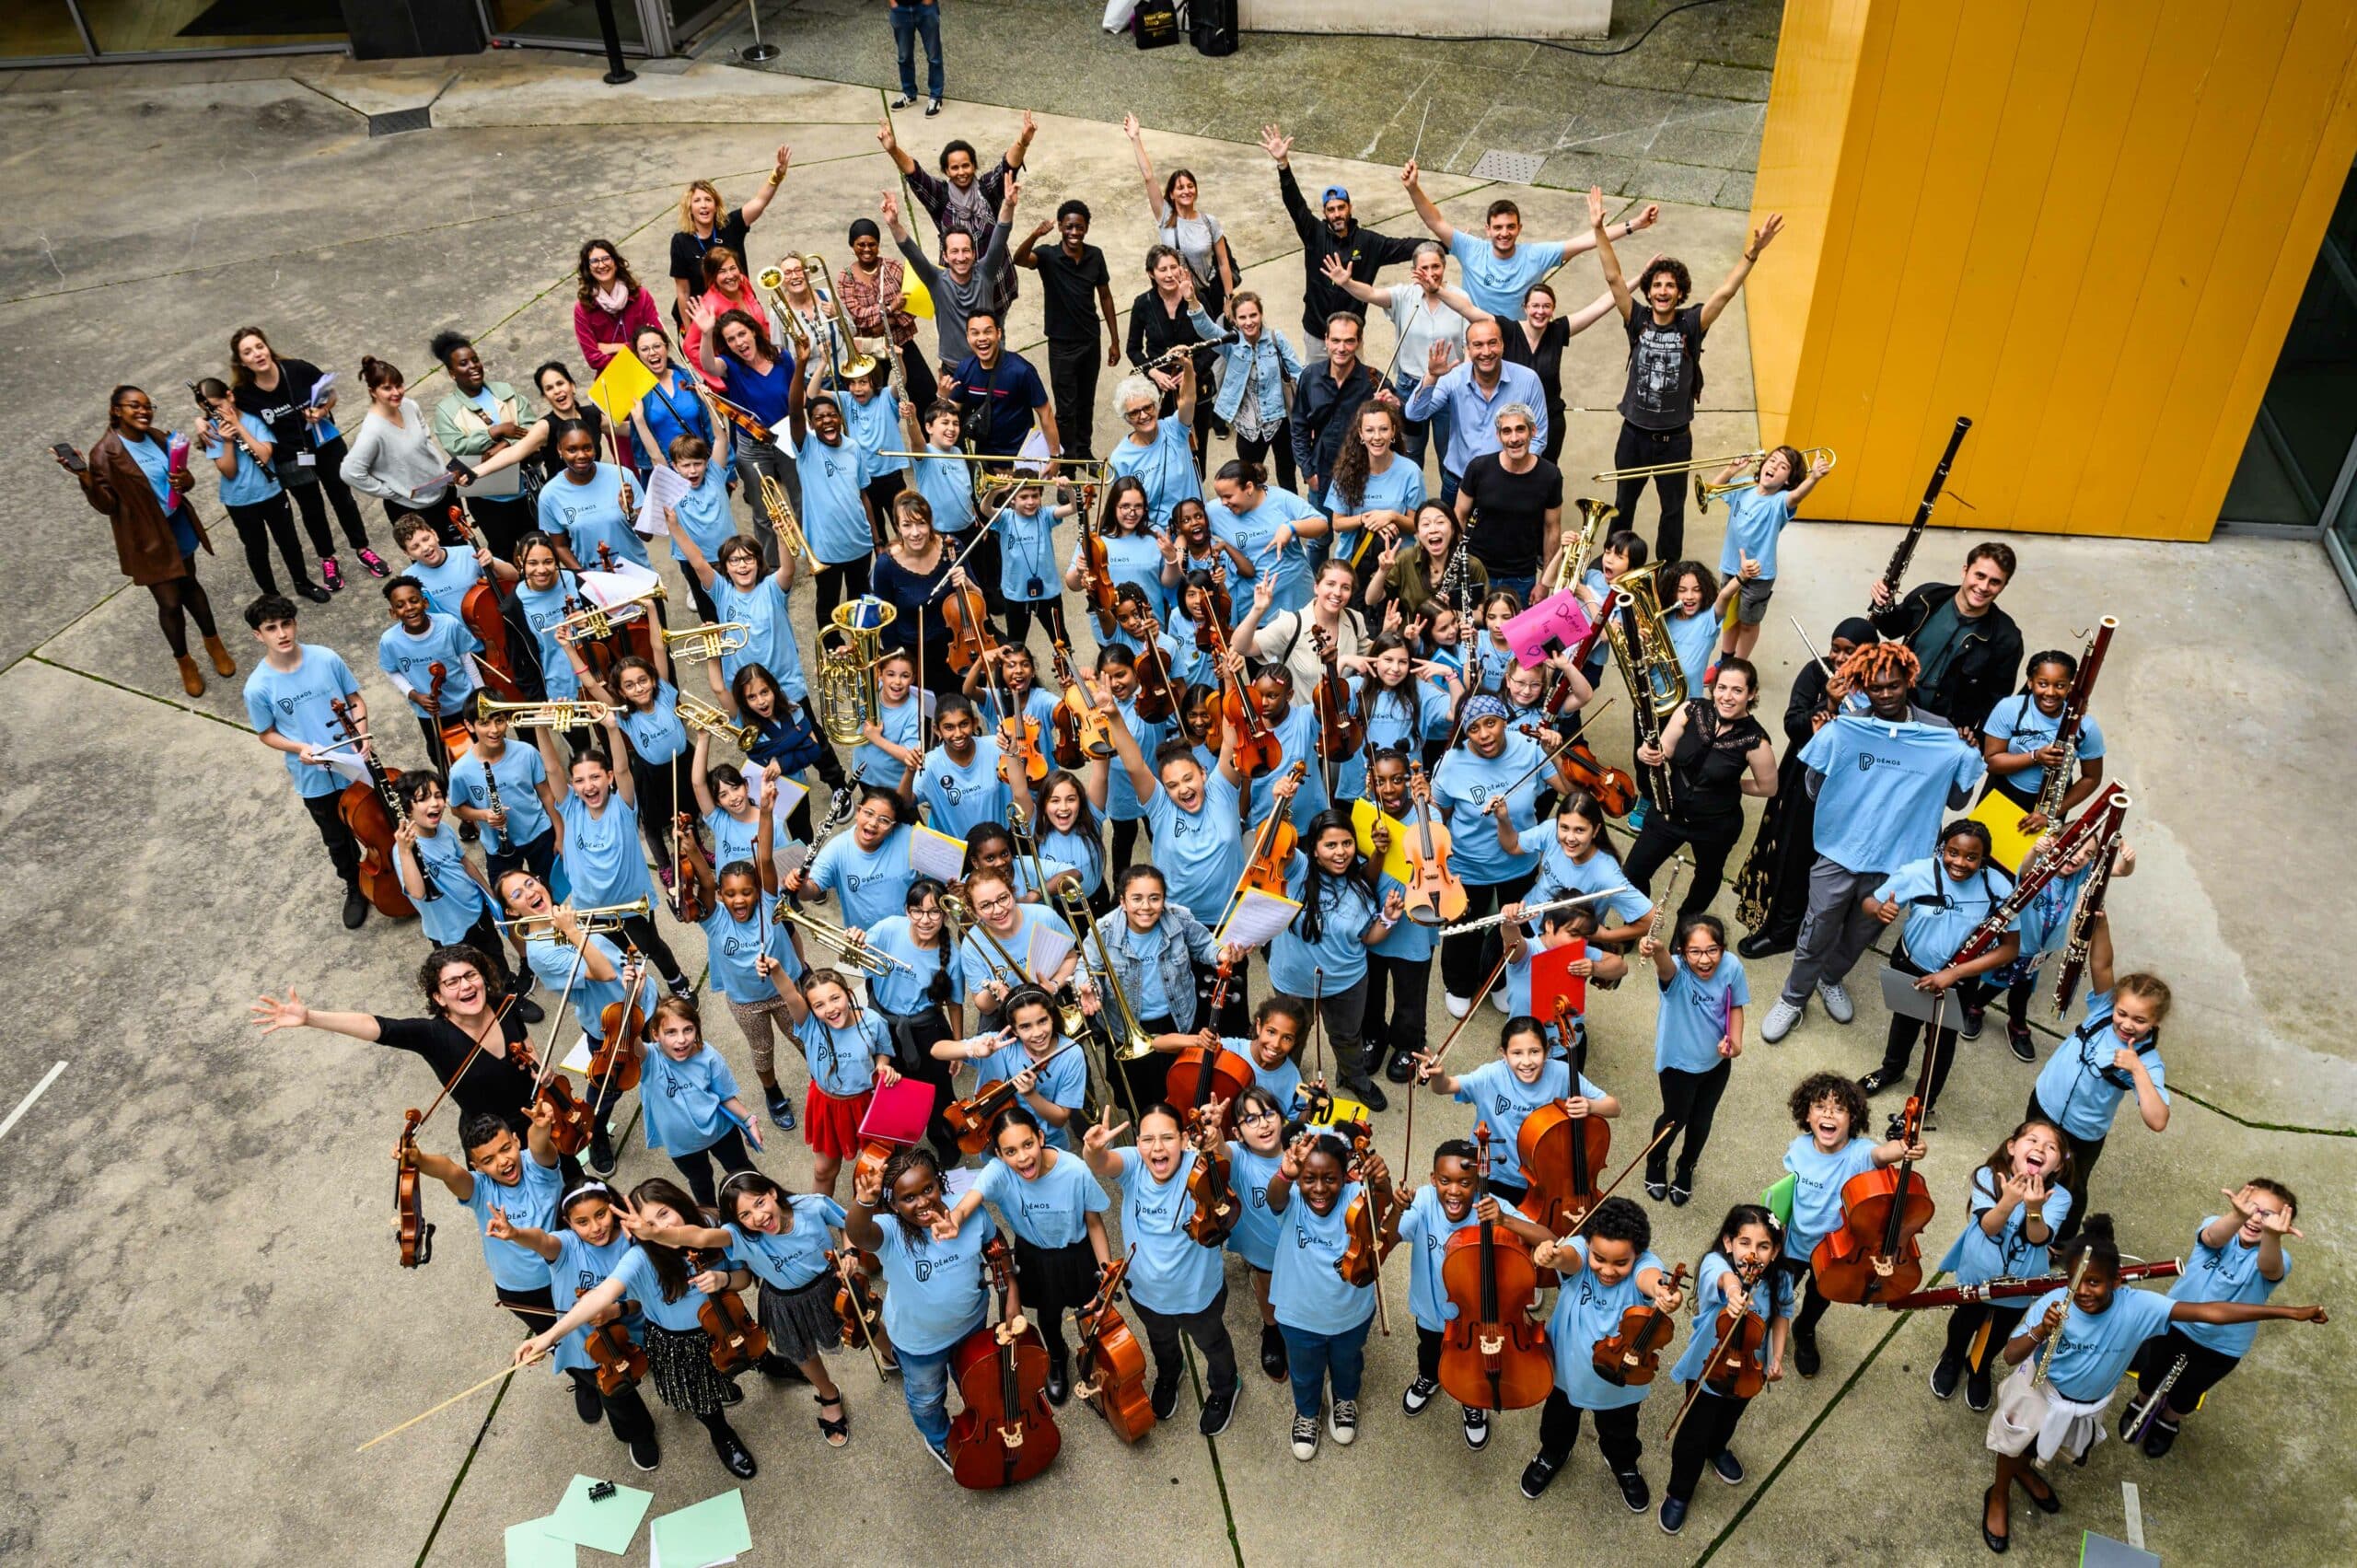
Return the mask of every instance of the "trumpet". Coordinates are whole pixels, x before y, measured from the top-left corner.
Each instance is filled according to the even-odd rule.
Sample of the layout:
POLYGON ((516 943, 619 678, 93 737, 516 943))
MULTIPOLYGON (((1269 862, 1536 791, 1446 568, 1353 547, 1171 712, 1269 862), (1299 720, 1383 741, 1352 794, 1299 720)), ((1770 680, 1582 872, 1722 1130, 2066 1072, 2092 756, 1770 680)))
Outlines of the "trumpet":
POLYGON ((807 571, 816 572, 818 564, 782 486, 768 473, 761 473, 760 477, 760 503, 783 550, 800 560, 807 571))
POLYGON ((550 628, 550 635, 558 642, 595 641, 610 636, 616 628, 645 619, 651 612, 653 604, 667 598, 662 584, 657 581, 643 592, 610 605, 595 604, 568 615, 550 628))
POLYGON ((760 738, 758 730, 754 726, 735 724, 715 705, 686 693, 680 693, 676 700, 676 715, 684 726, 712 737, 715 740, 735 744, 742 750, 749 752, 760 738))
POLYGON ((494 923, 496 926, 528 938, 553 931, 559 915, 569 915, 579 922, 585 935, 618 930, 627 918, 648 916, 651 912, 650 900, 644 898, 628 904, 576 908, 562 905, 549 912, 494 923))
POLYGON ((1077 920, 1086 937, 1096 942, 1103 981, 1120 1019, 1122 1039, 1115 1043, 1114 1054, 1121 1061, 1141 1060, 1155 1053, 1151 1039, 1142 1028, 1114 970, 1107 947, 1084 894, 1073 889, 1056 893, 1054 902, 1062 910, 1068 921, 1077 920))
POLYGON ((514 728, 553 728, 566 731, 588 726, 601 726, 612 716, 613 708, 606 703, 585 699, 510 702, 484 699, 478 704, 482 717, 501 716, 514 728))
MULTIPOLYGON (((1519 923, 1533 921, 1548 912, 1591 902, 1631 890, 1626 885, 1594 893, 1564 898, 1525 907, 1518 917, 1519 923)), ((1444 937, 1487 929, 1505 923, 1508 917, 1502 912, 1444 928, 1435 935, 1444 937)))
POLYGON ((789 924, 829 947, 844 965, 871 979, 879 978, 894 970, 914 974, 911 965, 868 944, 864 937, 782 902, 776 906, 775 916, 778 923, 789 924))
POLYGON ((749 625, 742 622, 730 621, 704 624, 678 631, 664 630, 661 633, 672 662, 682 665, 717 659, 727 654, 745 650, 749 641, 749 625))

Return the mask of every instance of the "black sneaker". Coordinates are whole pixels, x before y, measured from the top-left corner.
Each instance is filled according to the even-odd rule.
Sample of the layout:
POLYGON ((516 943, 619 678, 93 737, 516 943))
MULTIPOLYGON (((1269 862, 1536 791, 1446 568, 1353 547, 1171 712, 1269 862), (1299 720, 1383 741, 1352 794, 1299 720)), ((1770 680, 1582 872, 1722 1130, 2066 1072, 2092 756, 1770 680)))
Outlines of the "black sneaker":
POLYGON ((1421 1414, 1429 1407, 1440 1386, 1436 1380, 1420 1376, 1404 1389, 1401 1401, 1404 1413, 1411 1417, 1421 1414))
POLYGON ((1723 1449, 1710 1461, 1713 1471, 1724 1484, 1741 1485, 1746 1473, 1743 1466, 1729 1449, 1723 1449))
POLYGON ((2026 1022, 2009 1021, 2007 1028, 2008 1042, 2014 1055, 2024 1063, 2035 1063, 2036 1057, 2033 1037, 2026 1022))
POLYGON ((1659 1526, 1664 1532, 1674 1535, 1681 1530, 1688 1510, 1687 1501, 1666 1496, 1661 1504, 1657 1516, 1659 1526))
POLYGON ((328 589, 306 578, 296 585, 295 591, 299 597, 311 603, 327 603, 334 597, 328 589))
POLYGON ((1388 1109, 1388 1099, 1383 1090, 1371 1077, 1343 1078, 1341 1086, 1373 1111, 1381 1112, 1388 1109))
POLYGON ((1959 1364, 1943 1356, 1935 1364, 1929 1374, 1929 1388, 1935 1397, 1943 1400, 1951 1400, 1956 1393, 1962 1369, 1959 1364))
POLYGON ((1175 1377, 1167 1382, 1157 1381, 1150 1390, 1151 1407, 1157 1421, 1168 1421, 1178 1408, 1178 1382, 1175 1377))
POLYGON ((740 1479, 752 1479, 757 1473, 758 1468, 755 1460, 732 1428, 723 1424, 712 1433, 713 1445, 715 1452, 730 1473, 740 1479))
POLYGON ((724 1377, 722 1381, 723 1391, 722 1401, 724 1407, 731 1407, 741 1403, 745 1397, 742 1388, 734 1381, 733 1377, 724 1377))
POLYGON ((943 110, 944 105, 942 99, 936 98, 928 101, 924 113, 926 117, 937 117, 943 110))
POLYGON ((1406 1086, 1411 1084, 1414 1074, 1415 1064, 1412 1053, 1405 1051, 1396 1051, 1391 1053, 1385 1071, 1385 1077, 1394 1085, 1406 1086))
POLYGON ((586 1163, 588 1170, 602 1179, 610 1179, 617 1165, 617 1156, 610 1141, 601 1126, 593 1137, 586 1163))
POLYGON ((1239 1385, 1223 1390, 1214 1388, 1202 1406, 1198 1423, 1199 1434, 1207 1438, 1223 1434, 1232 1423, 1240 1390, 1239 1385))
POLYGON ((789 1099, 782 1089, 765 1090, 765 1099, 767 1111, 773 1123, 782 1130, 794 1132, 798 1124, 789 1099))
POLYGON ((480 829, 476 823, 462 819, 459 824, 459 837, 462 843, 474 844, 480 842, 480 829))
POLYGON ((2156 1418, 2147 1433, 2142 1445, 2142 1451, 2148 1459, 2159 1459, 2169 1451, 2179 1434, 2181 1424, 2156 1418))
POLYGON ((1484 1409, 1466 1407, 1463 1413, 1463 1432, 1468 1446, 1477 1452, 1485 1449, 1492 1433, 1490 1412, 1484 1409))
POLYGON ((627 1445, 632 1463, 640 1471, 653 1471, 658 1467, 660 1460, 659 1444, 654 1433, 650 1431, 631 1439, 627 1445))
POLYGON ((598 1388, 594 1383, 575 1382, 573 1388, 576 1413, 584 1424, 595 1426, 603 1421, 603 1410, 598 1388))
POLYGON ((347 887, 342 909, 343 923, 347 930, 356 930, 362 926, 368 915, 370 906, 367 899, 354 884, 347 887))
POLYGON ((1788 940, 1762 933, 1751 935, 1742 939, 1736 946, 1737 953, 1747 960, 1756 961, 1793 950, 1797 940, 1788 940))
POLYGON ((1641 1513, 1646 1511, 1651 1502, 1649 1486, 1640 1470, 1614 1470, 1613 1475, 1626 1504, 1631 1512, 1641 1513))
POLYGON ((941 1465, 945 1471, 955 1474, 954 1465, 946 1448, 925 1443, 927 1452, 941 1465))
POLYGON ((1813 1333, 1793 1335, 1791 1344, 1795 1369, 1803 1378, 1814 1378, 1820 1369, 1820 1357, 1813 1333))
POLYGON ((1526 1467, 1520 1481, 1520 1492, 1527 1499, 1537 1500, 1545 1493, 1562 1468, 1562 1461, 1557 1460, 1551 1461, 1542 1453, 1534 1458, 1526 1467))
POLYGON ((892 99, 889 107, 895 110, 914 108, 919 100, 912 94, 903 94, 892 99))
POLYGON ((1877 1068, 1858 1080, 1858 1086, 1862 1092, 1870 1098, 1892 1087, 1897 1081, 1898 1074, 1889 1074, 1877 1068))
POLYGON ((695 982, 682 973, 668 982, 668 988, 671 995, 687 1000, 693 1000, 696 989, 695 982))
POLYGON ((1265 1375, 1274 1380, 1286 1380, 1289 1375, 1288 1355, 1281 1332, 1274 1325, 1264 1325, 1261 1332, 1260 1360, 1265 1375))
POLYGON ((516 1018, 527 1025, 536 1025, 545 1020, 545 1010, 537 1003, 520 995, 514 1000, 513 1010, 516 1018))
POLYGON ((1990 1408, 1992 1398, 1992 1377, 1988 1368, 1984 1366, 1970 1371, 1966 1377, 1965 1398, 1968 1408, 1977 1413, 1985 1413, 1990 1408))
POLYGON ((1981 1035, 1985 1021, 1985 1007, 1968 1007, 1963 1010, 1958 1035, 1962 1040, 1975 1040, 1981 1035))

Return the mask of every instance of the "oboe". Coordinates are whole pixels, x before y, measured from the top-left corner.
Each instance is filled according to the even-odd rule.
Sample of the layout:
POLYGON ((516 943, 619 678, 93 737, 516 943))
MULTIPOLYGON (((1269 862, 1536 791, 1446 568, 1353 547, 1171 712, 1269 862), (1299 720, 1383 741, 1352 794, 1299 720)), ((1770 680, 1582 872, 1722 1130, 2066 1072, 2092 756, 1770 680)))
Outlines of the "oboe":
POLYGON ((1896 547, 1880 582, 1890 602, 1896 605, 1904 575, 1943 491, 1951 466, 1972 423, 1969 417, 1959 416, 1929 482, 1916 516, 1896 547))

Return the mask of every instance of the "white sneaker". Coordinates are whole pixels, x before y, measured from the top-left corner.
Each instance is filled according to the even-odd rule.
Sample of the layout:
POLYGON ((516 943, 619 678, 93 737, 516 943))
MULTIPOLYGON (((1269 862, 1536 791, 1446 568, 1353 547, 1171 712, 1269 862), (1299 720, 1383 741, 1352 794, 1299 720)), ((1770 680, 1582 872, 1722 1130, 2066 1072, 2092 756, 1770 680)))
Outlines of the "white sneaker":
POLYGON ((1768 1012, 1762 1023, 1761 1039, 1771 1045, 1779 1043, 1789 1034, 1805 1015, 1805 1005, 1793 1005, 1780 995, 1768 1012))
POLYGON ((1318 1449, 1320 1439, 1320 1428, 1316 1417, 1296 1417, 1293 1424, 1291 1446, 1294 1457, 1298 1460, 1306 1462, 1313 1459, 1318 1449))
POLYGON ((1445 1007, 1452 1018, 1463 1019, 1472 1009, 1473 1004, 1471 999, 1450 993, 1445 994, 1445 1007))
POLYGON ((1489 1000, 1500 1014, 1511 1016, 1508 990, 1503 985, 1490 993, 1489 1000))
POLYGON ((1337 1400, 1332 1402, 1329 1412, 1329 1429, 1338 1445, 1348 1446, 1354 1442, 1358 1424, 1358 1406, 1355 1400, 1337 1400))
POLYGON ((1838 1024, 1846 1025, 1852 1022, 1856 1015, 1852 999, 1841 983, 1819 981, 1816 993, 1824 1004, 1828 1015, 1838 1024))

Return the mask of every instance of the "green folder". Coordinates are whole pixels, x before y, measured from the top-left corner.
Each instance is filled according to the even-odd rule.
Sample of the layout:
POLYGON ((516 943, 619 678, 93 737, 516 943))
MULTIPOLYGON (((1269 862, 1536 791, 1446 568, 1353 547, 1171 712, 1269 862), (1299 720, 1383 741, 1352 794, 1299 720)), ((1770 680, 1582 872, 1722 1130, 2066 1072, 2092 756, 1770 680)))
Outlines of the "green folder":
POLYGON ((1759 1202, 1774 1214, 1780 1226, 1789 1227, 1792 1218, 1795 1188, 1795 1176, 1788 1173, 1762 1192, 1759 1202))

